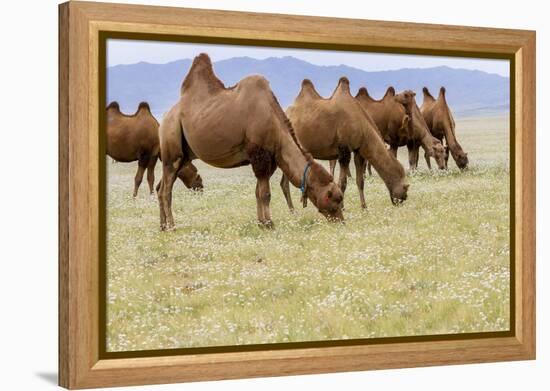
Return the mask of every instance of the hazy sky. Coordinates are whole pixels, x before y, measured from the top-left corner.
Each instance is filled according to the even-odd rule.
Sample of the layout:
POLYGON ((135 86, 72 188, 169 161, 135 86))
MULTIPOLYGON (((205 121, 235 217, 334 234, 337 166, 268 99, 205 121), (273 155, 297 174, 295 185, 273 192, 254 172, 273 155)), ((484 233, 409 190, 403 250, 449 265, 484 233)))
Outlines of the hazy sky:
POLYGON ((264 59, 270 57, 292 56, 317 65, 338 65, 343 64, 368 71, 391 70, 406 68, 425 68, 444 65, 454 68, 460 68, 478 70, 509 77, 509 64, 508 60, 475 59, 456 57, 382 54, 300 49, 272 48, 246 46, 176 43, 148 41, 109 39, 107 43, 107 66, 122 64, 133 64, 141 61, 160 64, 187 58, 191 59, 202 52, 208 53, 214 62, 228 58, 246 56, 258 59, 264 59))

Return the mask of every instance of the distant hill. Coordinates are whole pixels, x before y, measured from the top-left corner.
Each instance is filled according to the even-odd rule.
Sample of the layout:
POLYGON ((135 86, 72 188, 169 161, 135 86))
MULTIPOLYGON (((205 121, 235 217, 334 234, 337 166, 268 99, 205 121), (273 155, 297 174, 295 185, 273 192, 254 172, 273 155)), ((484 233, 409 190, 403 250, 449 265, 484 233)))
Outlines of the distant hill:
MULTIPOLYGON (((411 89, 417 92, 417 104, 422 105, 422 87, 427 86, 435 97, 441 85, 446 87, 448 101, 456 116, 471 116, 508 111, 509 105, 509 79, 498 75, 479 71, 452 68, 444 66, 429 68, 405 68, 397 70, 369 72, 344 65, 332 66, 319 66, 293 57, 271 58, 260 60, 247 57, 237 57, 214 63, 215 74, 228 86, 233 85, 245 76, 252 74, 261 74, 267 78, 281 105, 285 108, 291 104, 298 93, 303 79, 308 78, 312 80, 320 94, 327 97, 331 94, 339 78, 344 75, 350 80, 353 94, 362 86, 366 86, 373 97, 380 98, 391 84, 397 91, 411 89)), ((192 59, 185 59, 163 64, 154 64, 142 62, 134 64, 109 67, 107 71, 107 102, 117 100, 124 112, 133 113, 141 101, 148 101, 155 115, 161 117, 178 99, 181 84, 191 65, 192 59)))

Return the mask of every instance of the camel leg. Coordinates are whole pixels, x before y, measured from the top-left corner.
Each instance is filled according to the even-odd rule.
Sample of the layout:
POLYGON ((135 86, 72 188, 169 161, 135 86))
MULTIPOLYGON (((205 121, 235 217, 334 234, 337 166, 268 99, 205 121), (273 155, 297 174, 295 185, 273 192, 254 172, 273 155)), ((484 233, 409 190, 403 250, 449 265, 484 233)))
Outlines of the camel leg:
POLYGON ((157 161, 157 156, 151 158, 147 167, 147 181, 149 186, 150 194, 154 194, 154 172, 157 161))
POLYGON ((258 219, 261 225, 266 228, 273 228, 273 223, 271 219, 270 206, 271 195, 270 190, 269 177, 267 178, 257 178, 256 194, 257 204, 258 219))
POLYGON ((181 167, 183 159, 179 158, 172 164, 163 164, 163 175, 160 184, 159 200, 161 224, 161 230, 171 229, 175 226, 171 208, 172 204, 172 191, 174 183, 177 177, 177 173, 181 167))
POLYGON ((394 146, 390 146, 390 151, 395 158, 397 158, 397 154, 398 146, 392 145, 394 146))
POLYGON ((429 155, 426 151, 425 154, 424 154, 427 165, 430 170, 431 170, 431 160, 429 155))
POLYGON ((358 153, 354 153, 354 160, 356 171, 356 183, 359 191, 361 207, 366 209, 366 205, 364 193, 364 179, 365 161, 363 157, 358 153))
POLYGON ((368 161, 366 161, 366 168, 368 172, 369 176, 372 176, 372 166, 370 162, 368 161))
POLYGON ((142 164, 141 159, 138 163, 138 169, 135 176, 134 181, 134 186, 133 197, 136 198, 138 193, 138 190, 142 181, 146 167, 147 166, 142 164))
POLYGON ((347 179, 349 170, 349 166, 351 159, 351 152, 347 146, 339 146, 339 152, 338 161, 340 165, 339 181, 339 185, 342 192, 344 194, 347 186, 347 179))
POLYGON ((419 148, 417 146, 413 145, 409 145, 407 146, 408 150, 409 164, 409 168, 412 172, 413 171, 417 169, 418 161, 419 148))
POLYGON ((334 177, 335 170, 336 164, 337 161, 335 160, 329 160, 329 162, 330 174, 334 177))
POLYGON ((271 197, 269 180, 275 171, 277 166, 274 154, 258 145, 252 143, 246 146, 248 156, 254 173, 257 179, 256 194, 258 219, 261 225, 266 228, 273 228, 269 206, 271 197))
POLYGON ((448 167, 448 161, 450 153, 450 151, 448 145, 446 145, 445 148, 446 152, 445 159, 445 169, 449 168, 448 167))
POLYGON ((292 213, 294 210, 294 208, 291 196, 290 191, 289 181, 285 174, 283 173, 280 184, 282 190, 286 200, 289 209, 292 213))

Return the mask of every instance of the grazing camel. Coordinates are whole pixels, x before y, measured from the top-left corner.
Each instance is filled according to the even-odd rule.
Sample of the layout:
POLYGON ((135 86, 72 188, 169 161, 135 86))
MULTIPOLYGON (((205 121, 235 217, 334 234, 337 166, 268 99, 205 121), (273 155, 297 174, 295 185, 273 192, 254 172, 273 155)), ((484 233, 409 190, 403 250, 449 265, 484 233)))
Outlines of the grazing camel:
MULTIPOLYGON (((158 123, 150 111, 149 105, 145 102, 141 102, 135 114, 129 115, 121 113, 118 102, 111 102, 107 107, 107 153, 114 161, 123 162, 129 162, 138 161, 138 169, 134 181, 134 189, 133 196, 136 197, 146 168, 147 170, 147 177, 150 193, 153 193, 154 175, 154 170, 159 154, 158 123)), ((177 174, 187 187, 196 190, 201 190, 203 186, 201 178, 195 166, 186 166, 177 174)))
POLYGON ((390 146, 390 150, 396 157, 398 147, 407 145, 409 160, 409 168, 414 171, 418 165, 418 158, 420 145, 423 149, 430 169, 429 157, 434 157, 439 168, 444 170, 446 152, 441 142, 432 136, 416 103, 414 91, 408 90, 396 95, 394 87, 389 87, 381 100, 375 100, 369 94, 366 87, 361 87, 358 92, 356 98, 376 124, 384 141, 390 146))
MULTIPOLYGON (((393 204, 402 203, 407 197, 408 185, 403 167, 387 150, 375 124, 367 113, 350 93, 348 78, 341 77, 331 97, 327 99, 321 97, 317 92, 311 81, 307 79, 303 81, 301 90, 294 102, 287 110, 287 114, 295 129, 299 141, 315 158, 325 160, 337 159, 341 167, 339 178, 340 189, 345 192, 351 157, 351 152, 354 152, 354 161, 357 173, 364 173, 365 160, 372 163, 389 190, 391 200, 393 204)), ((361 207, 366 208, 364 193, 364 175, 356 175, 356 183, 359 190, 361 207)), ((288 187, 287 178, 283 178, 280 183, 288 205, 292 211, 293 207, 288 187)))
POLYGON ((214 73, 211 61, 207 54, 201 54, 195 58, 182 86, 179 100, 164 117, 160 127, 160 145, 163 167, 163 175, 159 191, 160 219, 161 230, 172 229, 174 225, 171 205, 173 185, 176 173, 182 165, 197 158, 215 167, 222 168, 232 168, 250 164, 257 179, 256 191, 257 215, 260 225, 269 228, 273 227, 269 203, 271 197, 269 180, 278 165, 295 186, 301 188, 304 201, 308 197, 322 214, 330 220, 343 220, 342 207, 343 195, 330 174, 306 152, 302 149, 295 136, 291 125, 270 88, 267 80, 260 76, 248 76, 232 87, 226 88, 214 73))
MULTIPOLYGON (((423 103, 420 109, 423 116, 432 135, 441 141, 446 140, 447 148, 450 152, 457 165, 461 169, 465 169, 468 165, 468 156, 464 151, 456 138, 455 129, 455 121, 446 100, 445 93, 445 88, 441 87, 437 100, 431 95, 428 89, 424 86, 423 91, 424 98, 423 103)), ((429 157, 426 157, 426 160, 429 166, 429 157)))

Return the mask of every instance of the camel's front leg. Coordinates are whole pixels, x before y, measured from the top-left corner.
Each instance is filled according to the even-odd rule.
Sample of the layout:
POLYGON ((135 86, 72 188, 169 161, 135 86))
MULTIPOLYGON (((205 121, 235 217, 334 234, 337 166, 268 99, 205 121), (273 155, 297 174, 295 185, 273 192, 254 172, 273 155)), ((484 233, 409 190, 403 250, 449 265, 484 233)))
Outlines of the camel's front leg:
POLYGON ((408 146, 408 150, 409 166, 410 171, 413 171, 417 169, 419 152, 419 148, 420 147, 412 145, 414 146, 408 146))
POLYGON ((288 206, 290 211, 293 212, 294 208, 290 192, 289 180, 283 172, 281 179, 280 185, 286 200, 288 206))
POLYGON ((364 181, 365 159, 358 153, 354 153, 354 160, 356 171, 356 183, 359 191, 361 207, 366 209, 366 205, 364 193, 364 181))
POLYGON ((391 146, 390 147, 390 151, 392 155, 396 158, 397 158, 397 153, 398 147, 397 145, 393 145, 391 146))
POLYGON ((339 180, 338 184, 343 194, 344 194, 347 187, 347 179, 349 171, 349 166, 351 159, 351 152, 347 146, 340 146, 339 149, 338 161, 340 165, 339 180))
POLYGON ((256 194, 257 206, 258 219, 261 225, 266 228, 273 228, 273 223, 271 219, 270 204, 271 196, 270 189, 269 178, 257 178, 256 194))
POLYGON ((370 162, 366 161, 366 168, 368 172, 369 176, 372 176, 372 164, 370 162))
POLYGON ((424 155, 427 165, 428 169, 432 170, 431 169, 431 161, 430 156, 427 151, 426 151, 424 155))
POLYGON ((337 160, 329 160, 329 164, 330 173, 334 178, 335 169, 337 160))

